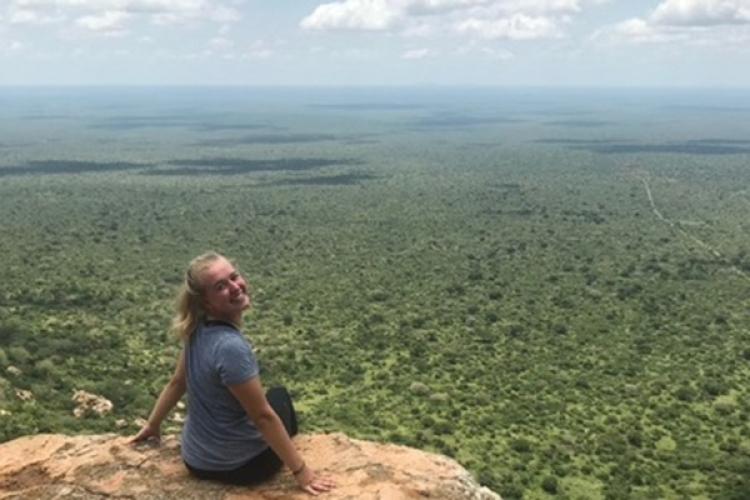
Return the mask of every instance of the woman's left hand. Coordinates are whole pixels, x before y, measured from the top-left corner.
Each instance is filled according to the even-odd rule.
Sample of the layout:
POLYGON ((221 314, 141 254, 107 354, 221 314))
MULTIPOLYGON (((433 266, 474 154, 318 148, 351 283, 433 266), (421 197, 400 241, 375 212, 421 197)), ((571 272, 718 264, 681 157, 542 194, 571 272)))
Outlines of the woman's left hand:
POLYGON ((300 488, 310 494, 316 496, 321 493, 330 491, 331 489, 335 488, 335 483, 331 478, 323 476, 319 476, 315 471, 305 465, 304 468, 295 478, 300 488))

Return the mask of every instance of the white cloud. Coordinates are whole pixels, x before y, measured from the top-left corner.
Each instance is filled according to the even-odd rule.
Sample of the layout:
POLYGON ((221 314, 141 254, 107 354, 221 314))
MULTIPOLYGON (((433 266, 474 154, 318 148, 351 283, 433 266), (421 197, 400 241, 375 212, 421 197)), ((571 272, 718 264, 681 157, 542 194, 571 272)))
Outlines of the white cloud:
POLYGON ((491 0, 339 0, 320 5, 309 15, 301 21, 300 26, 305 29, 318 30, 359 30, 374 31, 391 29, 409 16, 423 16, 448 13, 454 11, 498 2, 491 0))
POLYGON ((218 36, 211 39, 208 44, 212 50, 222 51, 226 51, 234 47, 234 42, 222 36, 218 36))
POLYGON ((36 12, 29 10, 18 10, 11 13, 8 21, 12 24, 37 24, 39 17, 36 12))
POLYGON ((78 9, 92 11, 103 11, 120 10, 134 13, 139 12, 145 13, 162 12, 190 12, 209 11, 213 9, 226 8, 221 2, 213 0, 10 0, 11 4, 19 8, 24 8, 36 10, 63 9, 78 9))
POLYGON ((217 6, 213 8, 208 10, 208 17, 211 21, 219 23, 231 23, 240 21, 242 17, 239 11, 233 8, 228 7, 224 6, 217 6))
POLYGON ((648 19, 655 24, 681 26, 709 26, 733 24, 743 24, 750 23, 750 0, 666 0, 656 7, 648 19))
POLYGON ((214 57, 219 57, 226 60, 253 60, 268 59, 272 57, 275 53, 274 47, 284 42, 278 41, 273 41, 269 42, 262 40, 257 40, 244 47, 223 36, 219 35, 208 41, 208 48, 198 52, 194 52, 188 55, 190 59, 204 59, 214 57))
POLYGON ((655 26, 643 19, 639 18, 633 18, 609 27, 599 30, 592 35, 592 39, 605 39, 609 41, 625 41, 635 43, 656 43, 676 41, 684 38, 684 34, 678 31, 666 29, 655 26))
POLYGON ((492 59, 498 61, 509 61, 515 57, 515 56, 512 52, 501 47, 489 46, 476 40, 472 40, 468 42, 453 49, 453 54, 463 57, 471 55, 478 55, 486 59, 492 59))
POLYGON ((179 6, 175 6, 170 10, 166 9, 153 12, 150 16, 151 23, 158 25, 173 25, 199 21, 208 21, 225 24, 237 22, 241 19, 241 15, 236 9, 220 5, 214 5, 201 1, 196 0, 193 4, 186 4, 179 6))
POLYGON ((392 1, 384 0, 346 0, 339 2, 333 2, 320 5, 308 16, 301 21, 300 25, 303 29, 316 30, 386 30, 394 26, 401 14, 399 10, 392 1))
POLYGON ((717 45, 722 40, 726 40, 728 44, 747 40, 747 33, 742 34, 750 23, 750 0, 665 0, 646 16, 633 18, 600 29, 594 32, 591 38, 595 40, 604 40, 612 42, 657 43, 682 42, 693 45, 717 45))
POLYGON ((439 32, 434 24, 423 22, 425 23, 416 23, 403 29, 400 35, 409 38, 425 38, 430 37, 434 35, 439 32))
POLYGON ((0 54, 9 54, 21 52, 26 46, 20 41, 15 40, 8 43, 4 43, 0 42, 0 54))
POLYGON ((267 59, 273 56, 274 51, 265 41, 261 40, 257 40, 251 44, 251 46, 245 52, 243 55, 245 59, 267 59))
POLYGON ((393 4, 401 8, 408 14, 421 15, 431 15, 457 11, 470 12, 474 9, 485 9, 497 12, 545 15, 558 12, 580 12, 582 0, 392 0, 393 4))
POLYGON ((487 7, 495 12, 514 13, 524 13, 528 15, 549 15, 557 13, 573 13, 581 11, 581 0, 508 0, 491 2, 487 7))
POLYGON ((439 15, 451 13, 459 13, 459 15, 477 15, 479 12, 496 16, 501 14, 508 15, 519 13, 523 13, 527 15, 544 16, 565 13, 576 13, 582 11, 582 2, 599 3, 595 0, 390 0, 393 5, 409 15, 439 15))
POLYGON ((0 39, 0 56, 10 55, 17 54, 21 53, 26 47, 22 42, 15 40, 9 42, 5 42, 0 39))
POLYGON ((9 14, 8 21, 11 24, 22 24, 39 25, 50 24, 62 21, 64 18, 60 16, 53 16, 44 14, 33 10, 21 9, 11 9, 9 14))
POLYGON ((186 18, 179 14, 168 12, 163 12, 165 13, 151 14, 150 19, 151 23, 158 26, 173 25, 181 24, 185 22, 186 18))
POLYGON ((461 33, 475 34, 482 38, 489 39, 532 40, 546 38, 556 38, 561 36, 560 30, 553 19, 545 17, 532 17, 522 14, 516 14, 510 17, 494 19, 485 19, 473 18, 465 20, 456 26, 456 30, 461 33))
POLYGON ((409 60, 414 60, 423 59, 430 56, 435 55, 430 49, 424 48, 420 48, 418 49, 413 49, 405 51, 401 56, 402 59, 409 60))
POLYGON ((487 0, 405 0, 399 1, 397 0, 392 3, 403 9, 406 13, 416 15, 427 15, 438 14, 463 9, 490 4, 494 2, 487 0))
POLYGON ((554 38, 562 36, 561 26, 571 21, 572 16, 581 12, 585 4, 600 3, 608 0, 340 0, 320 5, 299 23, 301 27, 308 30, 329 31, 341 30, 384 31, 396 32, 405 37, 423 37, 444 36, 448 33, 483 39, 533 40, 543 38, 554 38))
POLYGON ((8 16, 12 23, 40 24, 44 22, 63 21, 68 18, 76 19, 75 24, 93 31, 112 31, 100 27, 115 19, 112 13, 117 12, 132 17, 141 17, 150 19, 154 24, 180 24, 188 22, 200 22, 207 21, 219 23, 229 23, 238 21, 241 15, 232 5, 237 1, 213 0, 8 0, 8 16))
POLYGON ((112 34, 124 32, 124 23, 131 17, 128 13, 120 11, 108 11, 100 14, 84 16, 77 19, 75 23, 78 27, 85 28, 92 31, 112 34))
POLYGON ((651 37, 655 31, 645 20, 638 18, 634 18, 627 20, 620 23, 615 26, 615 31, 624 36, 629 37, 634 39, 651 37))

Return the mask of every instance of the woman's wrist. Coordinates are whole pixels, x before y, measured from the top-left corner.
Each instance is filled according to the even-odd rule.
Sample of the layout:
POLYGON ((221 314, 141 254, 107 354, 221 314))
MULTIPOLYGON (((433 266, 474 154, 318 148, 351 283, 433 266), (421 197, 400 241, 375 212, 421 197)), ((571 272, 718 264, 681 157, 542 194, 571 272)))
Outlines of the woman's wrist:
POLYGON ((305 464, 304 459, 302 463, 298 468, 294 469, 292 469, 292 472, 293 476, 296 476, 303 472, 306 467, 306 462, 305 464))

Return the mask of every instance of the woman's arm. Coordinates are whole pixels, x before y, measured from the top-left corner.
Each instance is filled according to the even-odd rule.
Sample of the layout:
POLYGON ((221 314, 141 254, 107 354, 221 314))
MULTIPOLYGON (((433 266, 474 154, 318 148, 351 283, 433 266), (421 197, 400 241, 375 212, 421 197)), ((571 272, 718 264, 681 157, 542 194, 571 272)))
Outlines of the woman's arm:
POLYGON ((132 442, 137 442, 146 440, 150 438, 160 440, 160 425, 164 419, 185 393, 186 390, 185 355, 183 348, 178 356, 175 372, 170 380, 165 386, 159 396, 149 417, 147 422, 132 440, 132 442))
POLYGON ((255 377, 245 382, 228 386, 230 391, 240 403, 261 433, 268 444, 284 463, 294 474, 295 479, 303 490, 314 495, 327 491, 334 487, 334 483, 330 479, 318 476, 311 468, 307 466, 291 440, 281 420, 266 399, 259 377, 255 377))

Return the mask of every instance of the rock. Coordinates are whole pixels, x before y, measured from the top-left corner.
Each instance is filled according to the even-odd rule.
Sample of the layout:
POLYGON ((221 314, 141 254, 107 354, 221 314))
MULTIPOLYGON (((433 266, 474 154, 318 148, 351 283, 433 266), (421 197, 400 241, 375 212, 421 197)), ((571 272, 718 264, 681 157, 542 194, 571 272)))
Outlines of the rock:
POLYGON ((18 389, 16 389, 15 392, 16 397, 22 401, 32 401, 34 400, 34 396, 32 392, 28 390, 18 389))
POLYGON ((110 412, 113 408, 113 404, 105 398, 82 390, 77 390, 71 399, 77 404, 73 411, 75 418, 81 418, 88 415, 102 416, 110 412))
MULTIPOLYGON (((143 499, 172 498, 183 500, 210 498, 230 500, 309 500, 310 496, 299 489, 287 469, 266 483, 253 487, 241 487, 194 479, 188 473, 181 460, 177 435, 164 436, 160 446, 129 444, 129 438, 110 435, 70 436, 46 434, 19 438, 0 445, 0 498, 57 498, 98 499, 111 496, 143 499)), ((400 446, 351 439, 342 433, 297 436, 294 440, 309 466, 333 478, 338 488, 322 497, 328 500, 425 499, 454 500, 501 500, 498 495, 478 484, 464 468, 450 458, 400 446)))
POLYGON ((14 376, 20 376, 23 372, 18 368, 12 365, 7 367, 6 372, 14 376))
POLYGON ((128 424, 127 420, 123 419, 117 419, 115 422, 115 427, 119 429, 122 429, 128 426, 128 424))

